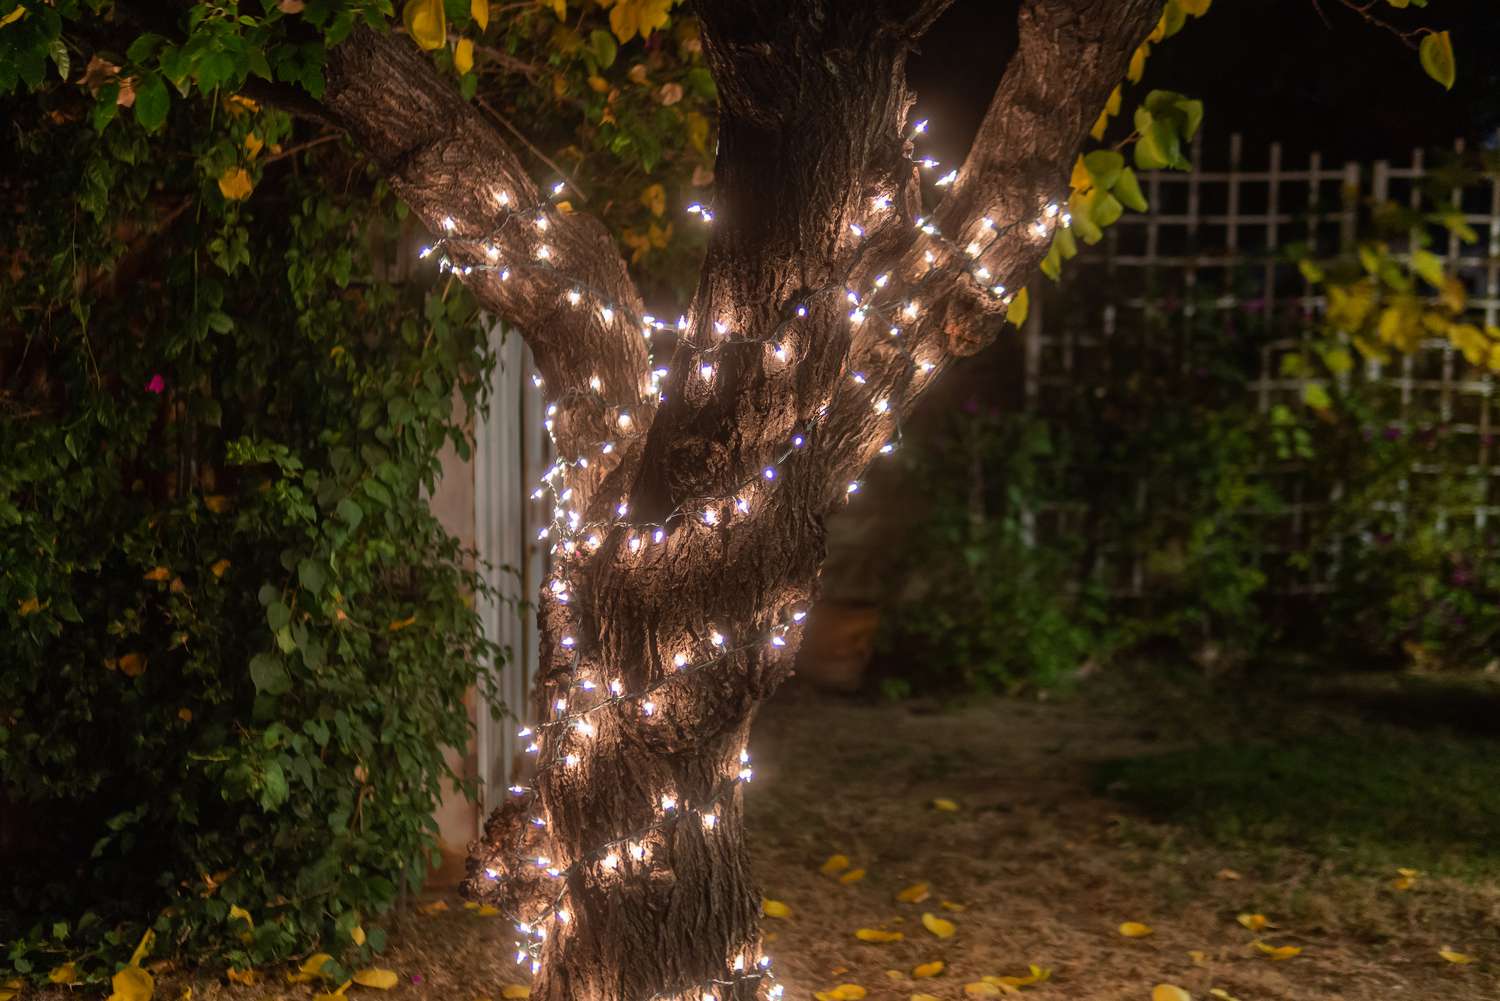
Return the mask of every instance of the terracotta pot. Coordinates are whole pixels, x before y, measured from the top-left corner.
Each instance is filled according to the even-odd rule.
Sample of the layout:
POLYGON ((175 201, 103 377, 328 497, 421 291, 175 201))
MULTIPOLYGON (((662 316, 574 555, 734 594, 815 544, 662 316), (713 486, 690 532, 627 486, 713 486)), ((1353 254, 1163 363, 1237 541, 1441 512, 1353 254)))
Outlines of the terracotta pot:
POLYGON ((833 601, 819 603, 809 612, 803 641, 796 660, 797 675, 818 689, 850 693, 859 689, 871 658, 879 620, 878 610, 873 605, 833 601))

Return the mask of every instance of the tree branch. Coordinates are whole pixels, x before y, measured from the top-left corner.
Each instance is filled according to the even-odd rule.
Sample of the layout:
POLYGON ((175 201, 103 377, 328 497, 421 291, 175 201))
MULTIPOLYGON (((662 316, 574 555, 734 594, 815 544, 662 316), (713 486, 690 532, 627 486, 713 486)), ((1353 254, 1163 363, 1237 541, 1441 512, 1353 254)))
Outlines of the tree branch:
POLYGON ((518 158, 487 119, 436 72, 429 59, 406 38, 359 27, 328 55, 325 107, 386 174, 394 190, 433 233, 447 237, 446 256, 460 273, 465 266, 495 267, 465 276, 482 306, 519 327, 557 405, 553 430, 562 460, 587 459, 587 468, 573 464, 570 485, 581 495, 577 507, 597 517, 588 505, 598 483, 618 464, 639 454, 639 438, 620 434, 619 415, 628 411, 632 429, 649 426, 655 399, 646 395, 649 359, 639 323, 642 305, 624 262, 602 224, 583 212, 564 213, 529 179, 518 158), (614 437, 621 446, 601 457, 598 443, 614 437))

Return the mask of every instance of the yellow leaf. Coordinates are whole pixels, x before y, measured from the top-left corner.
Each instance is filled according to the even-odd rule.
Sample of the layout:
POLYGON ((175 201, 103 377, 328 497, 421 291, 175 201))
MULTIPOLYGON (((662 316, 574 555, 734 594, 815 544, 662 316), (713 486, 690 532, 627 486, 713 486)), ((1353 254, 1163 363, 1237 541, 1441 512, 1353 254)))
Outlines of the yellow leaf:
POLYGON ((838 881, 842 884, 849 885, 862 880, 866 874, 866 870, 862 868, 858 868, 849 870, 838 877, 838 881))
POLYGON ((501 913, 499 909, 492 905, 481 905, 475 912, 477 916, 484 917, 498 916, 501 913))
POLYGON ((455 46, 453 58, 454 68, 461 76, 469 73, 473 67, 473 56, 474 48, 472 40, 466 37, 459 39, 455 46))
POLYGON ((631 0, 620 0, 611 10, 609 18, 611 29, 618 39, 622 43, 630 40, 639 30, 639 14, 635 3, 631 0))
POLYGON ((221 578, 226 570, 230 567, 231 563, 227 558, 216 561, 210 568, 211 572, 215 578, 221 578))
POLYGON ((1449 31, 1429 32, 1423 37, 1419 50, 1420 61, 1423 68, 1432 78, 1443 85, 1445 89, 1452 90, 1456 77, 1456 63, 1449 31))
POLYGON ((923 902, 930 897, 930 885, 924 881, 910 885, 897 893, 896 898, 899 902, 913 903, 923 902))
POLYGON ((610 86, 607 80, 597 75, 592 75, 587 78, 587 85, 597 93, 604 93, 608 91, 610 86))
POLYGON ((463 906, 467 910, 477 910, 481 906, 477 903, 472 901, 466 901, 463 906))
POLYGON ((530 990, 529 986, 512 984, 503 986, 501 990, 501 996, 508 1001, 517 1001, 530 997, 530 990))
POLYGON ((289 983, 304 983, 325 976, 321 971, 326 963, 330 961, 332 957, 325 953, 317 953, 308 957, 301 965, 297 973, 288 974, 286 978, 289 983))
POLYGON ((840 854, 836 854, 829 857, 820 867, 820 872, 826 875, 834 875, 847 869, 850 864, 850 860, 847 856, 840 854))
POLYGON ((1174 985, 1162 983, 1155 986, 1152 992, 1151 1001, 1191 1001, 1191 996, 1186 990, 1174 985))
POLYGON ((913 968, 912 973, 912 977, 923 978, 927 978, 934 977, 940 974, 945 967, 944 961, 939 960, 929 962, 920 964, 913 968))
POLYGON ((448 903, 444 900, 438 900, 427 904, 421 905, 416 909, 421 913, 429 915, 449 910, 448 903))
POLYGON ((1142 923, 1136 922, 1124 922, 1118 926, 1119 933, 1125 937, 1136 938, 1150 935, 1154 931, 1150 927, 1142 923))
MULTIPOLYGON (((0 985, 0 1001, 12 1001, 18 994, 24 983, 21 979, 15 978, 7 981, 0 985)), ((24 13, 26 8, 17 8, 24 13)), ((0 26, 8 22, 4 21, 0 21, 0 26)))
POLYGON ((1002 995, 1002 989, 998 986, 982 980, 965 984, 963 989, 965 994, 974 997, 997 997, 1002 995))
POLYGON ((1006 320, 1018 327, 1023 326, 1029 311, 1029 297, 1027 289, 1023 288, 1015 293, 1013 300, 1007 307, 1006 320))
POLYGON ((666 200, 664 186, 658 183, 651 185, 644 189, 639 197, 640 202, 650 210, 654 216, 659 217, 664 213, 666 200))
POLYGON ((769 899, 763 899, 762 906, 762 914, 767 917, 784 919, 790 917, 791 911, 788 905, 780 901, 769 899))
POLYGON ((122 673, 131 678, 139 677, 146 670, 147 660, 141 654, 133 652, 121 656, 118 661, 118 666, 122 673))
POLYGON ((1295 957, 1303 951, 1302 947, 1289 945, 1281 946, 1272 946, 1258 940, 1254 942, 1256 948, 1274 960, 1285 960, 1295 957))
POLYGON ((1242 913, 1237 916, 1238 923, 1253 932, 1257 932, 1265 928, 1275 926, 1262 913, 1242 913))
POLYGON ((158 582, 169 580, 171 574, 170 570, 164 566, 158 566, 147 572, 143 577, 144 580, 158 582))
POLYGON ((1093 186, 1093 179, 1086 167, 1083 157, 1079 155, 1076 160, 1070 178, 1070 188, 1075 191, 1085 191, 1093 186))
POLYGON ((946 798, 934 798, 931 804, 934 809, 944 812, 957 812, 960 808, 959 804, 954 800, 946 798))
POLYGON ((1397 869, 1398 876, 1392 883, 1393 888, 1399 891, 1406 891, 1413 887, 1421 874, 1418 870, 1403 867, 1397 869))
POLYGON ((232 502, 228 496, 220 494, 214 494, 210 495, 205 495, 203 499, 204 506, 214 513, 224 513, 230 509, 232 502))
POLYGON ((1211 7, 1212 0, 1177 0, 1177 4, 1186 14, 1200 17, 1205 15, 1211 7))
POLYGON ((18 603, 18 614, 23 617, 33 614, 39 611, 41 607, 38 598, 33 596, 18 603))
POLYGON ((1110 116, 1102 111, 1090 131, 1090 136, 1097 141, 1103 140, 1105 134, 1107 130, 1110 116))
POLYGON ((921 918, 923 926, 930 932, 938 938, 945 939, 952 937, 956 931, 956 926, 951 922, 938 917, 930 912, 924 912, 921 918))
POLYGON ((543 6, 550 6, 559 20, 566 20, 566 0, 542 0, 543 6))
POLYGON ((1441 958, 1452 964, 1462 965, 1466 965, 1474 963, 1478 961, 1474 956, 1469 955, 1454 951, 1446 945, 1437 951, 1441 958))
POLYGON ((361 926, 355 926, 351 931, 351 939, 357 945, 364 945, 367 939, 366 934, 361 926))
POLYGON ((348 979, 334 991, 316 994, 312 1001, 344 1001, 345 993, 354 981, 348 979))
POLYGON ((69 985, 74 984, 77 980, 76 964, 72 962, 66 962, 52 969, 49 973, 48 978, 50 983, 69 985))
POLYGON ((987 976, 982 979, 986 982, 993 984, 1005 989, 1013 989, 1046 981, 1050 978, 1051 970, 1034 964, 1029 964, 1029 975, 1021 976, 987 976))
POLYGON ((253 919, 250 913, 246 910, 237 905, 231 905, 228 916, 228 920, 233 921, 239 919, 243 920, 249 927, 253 929, 254 925, 253 919))
POLYGON ((687 137, 691 146, 700 153, 706 152, 706 143, 709 132, 709 121, 701 112, 689 111, 684 116, 687 137))
POLYGON ((904 939, 904 934, 900 932, 869 928, 860 928, 854 933, 856 938, 866 942, 879 943, 897 942, 904 939))
POLYGON ((443 0, 407 0, 403 12, 403 20, 408 33, 419 47, 425 50, 435 50, 444 46, 446 42, 446 16, 443 0))
POLYGON ((394 620, 388 624, 388 632, 396 632, 406 628, 414 624, 416 620, 416 615, 414 614, 404 619, 394 620))
POLYGON ((1205 965, 1208 957, 1206 952, 1202 950, 1188 950, 1187 954, 1192 961, 1197 965, 1205 965))
POLYGON ((966 910, 966 905, 946 900, 942 900, 939 905, 944 909, 953 912, 962 912, 966 910))
POLYGON ((471 0, 470 10, 471 16, 481 31, 487 30, 489 17, 489 4, 488 0, 471 0))
POLYGON ((228 168, 217 180, 219 189, 226 200, 235 201, 247 199, 254 189, 248 172, 239 167, 228 168))
POLYGON ((149 973, 132 964, 125 967, 115 974, 112 979, 113 993, 109 996, 108 1001, 150 1001, 154 993, 154 980, 149 973))
POLYGON ((235 968, 231 968, 226 971, 226 978, 233 983, 237 983, 248 986, 256 984, 260 978, 259 970, 251 969, 242 970, 235 968))
POLYGON ((1243 877, 1236 871, 1229 868, 1222 868, 1216 874, 1216 878, 1222 880, 1239 880, 1243 877))
POLYGON ((29 12, 28 7, 20 6, 0 17, 0 28, 8 25, 18 20, 29 12))
POLYGON ((380 968, 368 968, 354 973, 352 978, 355 983, 375 989, 388 990, 394 987, 398 981, 398 975, 392 970, 380 968))
POLYGON ((866 997, 867 993, 865 988, 857 984, 845 983, 827 991, 814 993, 817 1001, 857 1001, 866 997))
POLYGON ((910 1001, 942 1001, 934 995, 923 993, 915 993, 910 996, 910 1001))
POLYGON ((263 140, 256 133, 251 132, 246 135, 243 144, 250 159, 254 159, 263 147, 263 140))
POLYGON ((1142 78, 1146 61, 1150 52, 1150 43, 1144 43, 1136 49, 1132 56, 1127 73, 1127 79, 1133 83, 1138 83, 1142 78))

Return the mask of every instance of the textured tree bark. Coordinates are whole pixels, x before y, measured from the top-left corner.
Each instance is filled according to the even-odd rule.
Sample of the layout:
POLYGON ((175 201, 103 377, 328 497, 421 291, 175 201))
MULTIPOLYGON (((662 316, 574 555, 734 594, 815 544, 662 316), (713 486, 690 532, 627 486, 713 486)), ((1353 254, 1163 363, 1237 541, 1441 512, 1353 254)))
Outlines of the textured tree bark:
POLYGON ((330 56, 326 108, 387 172, 394 188, 439 236, 455 266, 513 261, 510 279, 480 270, 467 277, 482 302, 521 328, 557 401, 559 547, 541 602, 542 668, 533 711, 540 724, 536 790, 495 811, 474 851, 466 892, 519 918, 521 941, 540 958, 533 996, 548 1001, 764 996, 770 982, 757 978, 759 898, 750 875, 741 814, 742 754, 756 707, 785 679, 800 635, 800 615, 815 597, 825 517, 871 460, 899 435, 899 420, 951 358, 976 351, 995 336, 1004 310, 989 281, 1020 288, 1045 253, 1051 234, 1033 235, 1029 223, 1064 194, 1073 157, 1132 52, 1160 16, 1161 0, 1031 0, 1020 7, 1021 38, 971 151, 944 201, 931 215, 947 239, 923 232, 904 71, 905 54, 950 0, 705 0, 696 6, 721 105, 714 231, 686 331, 674 341, 662 404, 649 388, 646 340, 634 324, 641 302, 602 227, 585 215, 553 213, 503 141, 405 39, 358 30, 330 56), (992 277, 981 284, 956 248, 986 237, 984 216, 1000 226, 980 256, 992 277))

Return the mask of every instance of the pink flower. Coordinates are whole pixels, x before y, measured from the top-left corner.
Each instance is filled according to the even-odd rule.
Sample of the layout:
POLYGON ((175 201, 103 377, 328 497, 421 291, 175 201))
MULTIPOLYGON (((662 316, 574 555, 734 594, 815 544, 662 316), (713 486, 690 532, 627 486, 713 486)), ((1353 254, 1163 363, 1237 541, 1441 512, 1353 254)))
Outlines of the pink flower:
POLYGON ((164 392, 165 384, 164 377, 158 373, 153 375, 144 388, 148 392, 159 395, 164 392))

